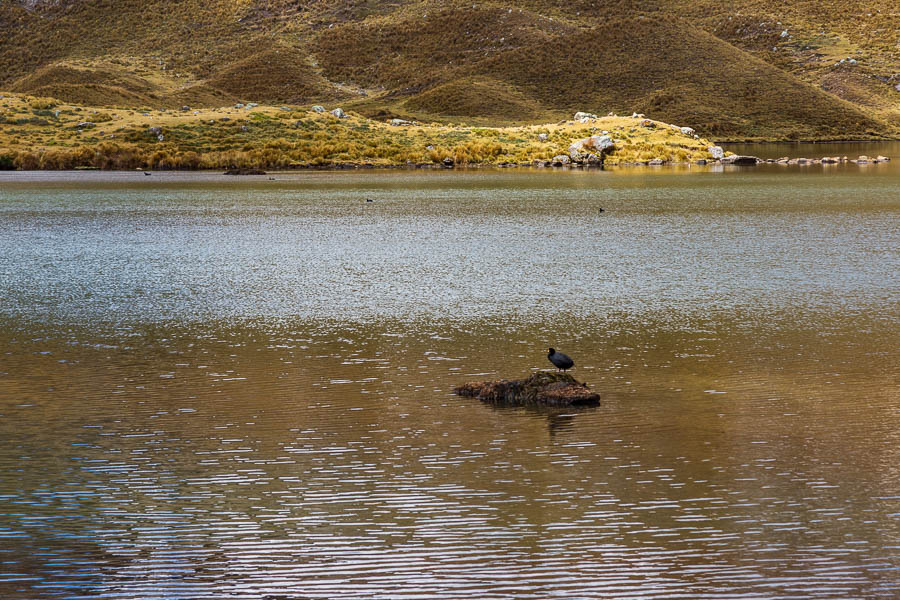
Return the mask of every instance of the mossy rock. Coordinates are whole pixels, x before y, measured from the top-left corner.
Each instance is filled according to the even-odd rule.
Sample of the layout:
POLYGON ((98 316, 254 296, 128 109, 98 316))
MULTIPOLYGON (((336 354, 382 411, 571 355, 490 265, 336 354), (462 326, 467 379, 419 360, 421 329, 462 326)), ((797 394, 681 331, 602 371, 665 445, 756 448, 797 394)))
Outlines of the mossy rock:
POLYGON ((552 406, 561 406, 595 404, 600 401, 600 394, 591 391, 585 383, 578 382, 572 375, 562 372, 541 371, 531 374, 527 379, 470 382, 457 387, 453 390, 456 395, 475 397, 485 402, 509 404, 540 404, 552 406))

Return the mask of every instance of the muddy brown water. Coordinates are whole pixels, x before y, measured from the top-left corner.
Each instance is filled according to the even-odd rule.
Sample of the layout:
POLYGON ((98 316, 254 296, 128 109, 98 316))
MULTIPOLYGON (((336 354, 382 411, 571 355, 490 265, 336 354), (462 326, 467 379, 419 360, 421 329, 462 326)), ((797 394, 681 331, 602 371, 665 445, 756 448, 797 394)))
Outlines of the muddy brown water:
POLYGON ((580 173, 536 171, 306 173, 228 180, 217 174, 0 173, 0 595, 4 598, 377 599, 636 598, 894 598, 900 596, 900 162, 874 166, 653 169, 580 173), (599 406, 581 409, 503 408, 451 395, 451 387, 468 380, 520 376, 546 367, 549 345, 575 358, 574 374, 604 396, 599 406))

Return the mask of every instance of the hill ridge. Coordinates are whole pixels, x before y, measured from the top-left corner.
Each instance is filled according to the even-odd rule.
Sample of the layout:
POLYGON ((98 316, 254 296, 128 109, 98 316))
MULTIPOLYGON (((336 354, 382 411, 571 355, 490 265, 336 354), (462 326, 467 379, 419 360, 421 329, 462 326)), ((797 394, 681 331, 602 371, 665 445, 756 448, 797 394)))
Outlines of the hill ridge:
MULTIPOLYGON (((126 0, 25 0, 0 3, 0 89, 101 106, 210 107, 240 102, 307 103, 340 101, 364 115, 499 124, 536 123, 559 119, 575 110, 644 112, 660 119, 689 123, 703 134, 721 139, 798 139, 894 137, 900 133, 900 92, 891 86, 895 74, 900 85, 900 56, 858 61, 852 65, 810 68, 811 60, 824 52, 821 40, 812 52, 805 31, 826 17, 822 7, 798 0, 806 12, 777 0, 747 0, 736 16, 709 0, 592 1, 528 0, 516 3, 495 1, 461 4, 442 0, 305 0, 248 0, 238 3, 222 0, 170 2, 126 0), (774 14, 787 14, 783 24, 774 14)), ((832 0, 825 0, 836 16, 830 38, 884 49, 898 35, 892 31, 862 33, 851 18, 864 9, 862 0, 846 0, 843 13, 832 0)), ((891 24, 898 15, 887 0, 871 0, 869 6, 885 7, 876 22, 891 24)))

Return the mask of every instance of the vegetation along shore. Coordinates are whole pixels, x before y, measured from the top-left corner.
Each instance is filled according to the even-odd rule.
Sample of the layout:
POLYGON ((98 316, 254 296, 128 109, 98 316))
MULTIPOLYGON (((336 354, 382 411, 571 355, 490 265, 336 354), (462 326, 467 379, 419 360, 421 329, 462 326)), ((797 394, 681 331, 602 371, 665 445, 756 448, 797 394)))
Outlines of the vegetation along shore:
POLYGON ((102 108, 68 104, 51 99, 7 94, 0 101, 0 166, 7 169, 70 169, 75 168, 136 169, 308 168, 356 165, 380 167, 411 165, 423 166, 544 164, 585 165, 641 163, 685 163, 720 159, 711 142, 696 135, 691 128, 671 125, 639 115, 599 117, 588 113, 578 113, 571 119, 552 124, 499 127, 473 127, 392 119, 383 123, 337 107, 236 105, 226 108, 192 110, 189 106, 169 110, 102 108))
MULTIPOLYGON (((642 114, 600 116, 577 111, 570 119, 551 124, 498 127, 469 127, 459 124, 423 123, 395 118, 380 122, 338 107, 238 104, 226 108, 200 109, 100 108, 64 103, 54 99, 6 93, 0 100, 0 170, 121 169, 195 170, 200 169, 265 169, 492 166, 585 167, 621 165, 706 164, 712 162, 756 164, 754 157, 738 157, 696 134, 692 128, 651 119, 642 114)), ((781 163, 848 162, 847 157, 785 159, 781 163)), ((859 158, 879 163, 887 157, 859 158)))

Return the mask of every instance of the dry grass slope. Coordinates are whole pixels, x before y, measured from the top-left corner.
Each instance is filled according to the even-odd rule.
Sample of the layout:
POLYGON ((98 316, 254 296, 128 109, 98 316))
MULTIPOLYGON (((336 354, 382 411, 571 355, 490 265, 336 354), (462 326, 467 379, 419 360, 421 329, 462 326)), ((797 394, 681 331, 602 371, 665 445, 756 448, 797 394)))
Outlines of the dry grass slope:
POLYGON ((340 101, 369 115, 400 115, 422 119, 504 123, 539 122, 560 118, 574 110, 645 112, 653 117, 690 125, 702 133, 722 139, 852 138, 900 135, 900 61, 900 9, 895 0, 747 0, 738 8, 713 0, 560 0, 486 1, 470 4, 441 0, 226 0, 88 0, 42 1, 0 0, 0 89, 57 97, 69 102, 107 106, 223 106, 237 100, 276 103, 340 101), (836 58, 852 53, 858 62, 851 73, 834 66, 836 58))
POLYGON ((286 47, 276 47, 253 55, 223 69, 208 81, 209 86, 248 101, 259 101, 293 103, 297 104, 313 101, 328 101, 347 95, 342 93, 326 80, 307 63, 307 56, 295 49, 286 47))
POLYGON ((414 96, 402 104, 411 114, 422 114, 437 117, 464 117, 470 120, 479 118, 498 119, 506 121, 533 122, 547 112, 538 102, 520 91, 502 82, 486 78, 463 78, 439 85, 414 96))

